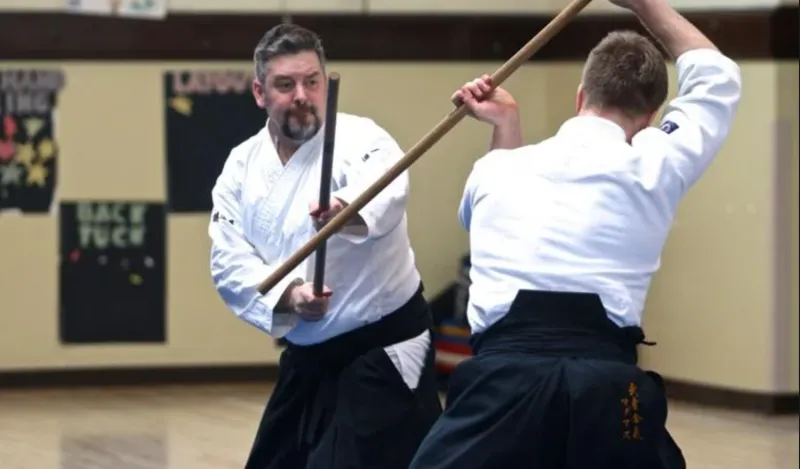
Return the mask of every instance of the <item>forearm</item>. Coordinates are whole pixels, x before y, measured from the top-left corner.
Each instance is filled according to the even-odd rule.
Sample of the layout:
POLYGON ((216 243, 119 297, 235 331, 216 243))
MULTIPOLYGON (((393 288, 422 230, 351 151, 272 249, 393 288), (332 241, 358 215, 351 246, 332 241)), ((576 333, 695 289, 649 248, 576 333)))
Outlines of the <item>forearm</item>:
MULTIPOLYGON (((404 152, 393 138, 384 130, 372 121, 367 119, 363 132, 365 153, 357 152, 348 155, 342 162, 344 184, 331 195, 338 200, 346 207, 353 203, 372 185, 387 174, 404 157, 404 152)), ((358 211, 343 228, 339 233, 348 240, 358 243, 371 239, 379 238, 393 231, 404 219, 409 188, 408 170, 401 173, 358 211)))
MULTIPOLYGON (((408 191, 408 173, 403 173, 360 210, 342 229, 339 233, 349 240, 357 242, 362 242, 368 239, 381 237, 392 231, 401 221, 405 213, 408 191)), ((341 201, 346 208, 355 198, 363 193, 367 188, 360 185, 344 187, 332 195, 341 201)))
MULTIPOLYGON (((352 216, 348 218, 343 226, 342 230, 348 230, 352 231, 359 232, 363 229, 367 229, 367 224, 365 220, 361 214, 357 213, 352 216)), ((336 198, 341 204, 343 208, 347 208, 349 204, 348 202, 340 198, 336 198)))
POLYGON ((519 114, 515 112, 502 121, 494 125, 491 139, 490 150, 507 149, 514 149, 522 146, 522 134, 519 114))
POLYGON ((220 297, 229 309, 239 318, 274 337, 281 337, 290 331, 298 321, 294 314, 273 314, 288 309, 286 292, 302 271, 302 264, 289 275, 284 278, 270 291, 262 296, 258 290, 259 284, 275 271, 275 267, 264 261, 256 249, 246 237, 243 228, 241 193, 243 164, 238 158, 229 158, 212 191, 213 211, 208 227, 208 234, 211 242, 210 257, 210 271, 213 284, 220 297))
POLYGON ((255 254, 242 249, 237 249, 230 246, 222 247, 212 243, 211 264, 211 274, 213 283, 222 300, 235 315, 246 322, 275 337, 281 337, 291 330, 296 320, 292 317, 288 301, 292 284, 302 281, 299 268, 283 279, 270 291, 263 295, 258 292, 258 285, 274 272, 274 268, 263 263, 255 254))
POLYGON ((258 291, 258 284, 274 272, 272 268, 256 260, 246 253, 220 249, 215 246, 212 248, 211 265, 211 275, 214 286, 226 304, 237 316, 241 316, 256 307, 255 303, 261 300, 267 308, 267 312, 271 314, 281 302, 286 284, 282 285, 283 289, 277 293, 274 289, 263 299, 258 291))
POLYGON ((705 35, 664 0, 643 0, 638 2, 633 10, 643 24, 650 32, 666 49, 672 58, 676 59, 687 51, 697 49, 718 49, 705 35))

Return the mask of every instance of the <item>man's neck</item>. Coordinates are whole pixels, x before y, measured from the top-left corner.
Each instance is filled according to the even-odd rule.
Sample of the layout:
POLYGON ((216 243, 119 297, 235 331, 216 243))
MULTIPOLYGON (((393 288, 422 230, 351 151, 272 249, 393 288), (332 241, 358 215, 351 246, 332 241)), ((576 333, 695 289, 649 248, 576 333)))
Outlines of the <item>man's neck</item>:
POLYGON ((282 135, 282 134, 275 126, 274 122, 270 121, 268 125, 268 131, 278 154, 280 160, 285 166, 300 146, 300 144, 289 139, 282 135))
POLYGON ((626 135, 626 139, 629 143, 633 137, 637 132, 636 125, 628 118, 618 113, 607 111, 600 111, 592 109, 583 109, 578 112, 578 116, 591 116, 607 120, 617 125, 622 128, 626 135))

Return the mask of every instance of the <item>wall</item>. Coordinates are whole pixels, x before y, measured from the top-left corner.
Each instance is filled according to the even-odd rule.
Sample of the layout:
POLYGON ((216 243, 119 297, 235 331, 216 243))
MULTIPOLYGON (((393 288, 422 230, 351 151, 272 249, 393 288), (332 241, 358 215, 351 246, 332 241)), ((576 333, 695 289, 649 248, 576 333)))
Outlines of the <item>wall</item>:
MULTIPOLYGON (((735 129, 712 168, 683 204, 648 301, 645 327, 658 346, 644 350, 643 363, 672 379, 750 391, 798 391, 797 146, 797 59, 783 63, 752 57, 740 60, 746 89, 735 129), (781 121, 788 133, 775 132, 781 121), (783 254, 794 261, 780 264, 783 254), (775 175, 785 176, 777 186, 775 175)), ((115 346, 61 347, 56 334, 56 220, 52 217, 0 217, 0 257, 18 274, 4 281, 0 289, 6 308, 0 316, 0 370, 96 366, 259 363, 274 363, 277 351, 273 342, 236 319, 220 303, 208 282, 206 216, 171 216, 169 224, 169 343, 165 346, 115 346)), ((62 153, 61 197, 163 198, 163 122, 160 71, 176 67, 249 67, 249 63, 97 62, 57 62, 25 63, 0 61, 0 67, 52 66, 64 69, 68 84, 57 112, 62 153)), ((494 71, 502 62, 463 61, 333 62, 330 68, 343 74, 341 109, 376 118, 408 149, 450 111, 448 97, 454 88, 480 73, 494 71)), ((466 249, 466 237, 456 223, 455 212, 466 174, 489 140, 488 128, 465 120, 412 167, 411 235, 430 296, 446 287, 455 277, 457 259, 466 249)), ((559 62, 536 61, 515 73, 507 85, 523 105, 527 141, 548 136, 571 112, 580 69, 579 53, 559 62)), ((176 12, 215 12, 263 11, 353 11, 446 13, 483 12, 486 2, 467 1, 455 12, 452 2, 402 2, 346 0, 226 1, 171 0, 170 9, 176 12)), ((779 2, 770 0, 675 0, 681 8, 721 10, 768 8, 779 2)), ((522 12, 554 14, 567 2, 499 0, 488 13, 522 12)), ((55 9, 61 2, 0 0, 0 9, 55 9)), ((619 13, 603 2, 593 2, 589 10, 619 13)))
MULTIPOLYGON (((787 161, 786 147, 777 143, 774 130, 779 123, 779 99, 784 99, 779 78, 781 65, 766 62, 743 63, 742 68, 745 89, 739 114, 728 141, 704 179, 690 192, 680 209, 671 235, 664 250, 661 269, 654 281, 648 300, 645 322, 646 331, 659 346, 643 351, 644 364, 659 370, 666 376, 691 382, 710 383, 720 387, 752 391, 797 391, 797 377, 789 384, 790 367, 788 341, 798 339, 790 337, 788 301, 776 302, 776 294, 790 294, 785 290, 775 290, 781 282, 788 282, 784 272, 776 271, 776 255, 789 256, 788 246, 776 245, 776 239, 784 239, 777 230, 787 228, 774 208, 787 207, 785 194, 776 193, 775 173, 788 173, 787 161)), ((797 138, 797 116, 791 123, 789 138, 797 138)), ((792 316, 797 317, 796 305, 792 316)))
MULTIPOLYGON (((390 0, 233 0, 229 2, 221 0, 168 0, 169 11, 180 12, 266 12, 290 11, 295 12, 349 12, 364 11, 372 13, 419 13, 430 14, 453 13, 483 13, 498 14, 521 13, 553 13, 564 7, 568 2, 564 0, 541 0, 533 2, 522 0, 499 0, 489 3, 478 0, 464 0, 456 3, 444 0, 430 2, 423 0, 408 0, 401 2, 390 0)), ((791 0, 672 0, 671 5, 682 10, 750 10, 754 8, 776 6, 781 4, 792 5, 791 0)), ((0 9, 17 10, 51 11, 59 9, 64 3, 60 0, 1 0, 0 9)), ((603 12, 620 11, 615 7, 601 0, 595 1, 587 7, 587 11, 603 12)))
MULTIPOLYGON (((0 318, 0 370, 90 366, 259 363, 276 361, 277 351, 272 340, 235 318, 221 303, 211 285, 208 272, 207 215, 170 215, 168 227, 168 345, 102 345, 62 347, 58 342, 57 325, 58 287, 56 266, 58 262, 58 219, 54 216, 0 216, 0 243, 4 265, 14 266, 14 275, 4 276, 2 295, 6 308, 0 318)), ((249 63, 31 63, 5 62, 2 67, 62 67, 67 82, 58 107, 58 139, 61 150, 60 199, 164 200, 164 131, 161 71, 177 68, 249 68, 249 63)), ((488 131, 473 121, 464 121, 412 168, 413 191, 409 208, 411 237, 430 296, 445 288, 453 276, 457 259, 466 249, 466 236, 456 222, 456 210, 464 180, 474 160, 489 143, 488 131)), ((409 148, 452 109, 447 97, 467 78, 496 69, 500 64, 481 63, 442 65, 392 64, 375 65, 331 63, 329 68, 342 74, 340 110, 372 117, 390 130, 404 148, 409 148), (385 89, 370 84, 392 82, 394 106, 386 106, 385 89)), ((507 83, 521 101, 542 102, 545 91, 541 67, 530 66, 520 71, 507 83)), ((526 137, 531 140, 543 138, 543 124, 535 118, 542 108, 525 106, 526 137)))
POLYGON ((779 383, 782 388, 796 392, 800 386, 800 320, 798 294, 800 287, 800 277, 798 273, 798 267, 800 236, 798 217, 800 213, 800 150, 798 130, 800 126, 798 86, 798 62, 782 61, 778 66, 778 88, 777 97, 779 104, 779 120, 785 124, 781 127, 786 134, 781 142, 781 149, 786 160, 786 169, 782 174, 786 178, 781 180, 785 185, 785 191, 779 195, 786 203, 781 205, 777 217, 788 222, 781 230, 787 235, 779 241, 787 246, 781 257, 785 262, 780 264, 786 269, 785 274, 787 278, 781 295, 788 297, 785 305, 781 305, 785 312, 785 320, 778 323, 786 345, 784 349, 780 350, 781 355, 787 356, 785 367, 789 366, 785 383, 779 383))

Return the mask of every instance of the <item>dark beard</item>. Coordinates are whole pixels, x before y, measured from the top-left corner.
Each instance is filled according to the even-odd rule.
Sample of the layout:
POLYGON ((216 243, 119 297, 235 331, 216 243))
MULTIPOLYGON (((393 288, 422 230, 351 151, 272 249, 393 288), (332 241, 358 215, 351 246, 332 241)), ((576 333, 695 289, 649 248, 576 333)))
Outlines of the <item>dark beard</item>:
POLYGON ((295 142, 303 143, 309 140, 315 136, 321 127, 321 122, 315 107, 312 106, 305 109, 297 110, 291 110, 284 113, 281 129, 282 134, 287 138, 295 142), (299 111, 311 113, 311 122, 307 124, 297 125, 290 123, 292 114, 299 111))

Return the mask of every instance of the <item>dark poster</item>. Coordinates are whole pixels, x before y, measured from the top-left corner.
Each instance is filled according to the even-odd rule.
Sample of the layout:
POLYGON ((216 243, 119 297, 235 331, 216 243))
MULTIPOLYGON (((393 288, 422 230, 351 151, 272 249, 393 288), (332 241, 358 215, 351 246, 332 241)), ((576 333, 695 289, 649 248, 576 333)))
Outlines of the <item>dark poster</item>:
POLYGON ((55 135, 53 111, 56 107, 58 95, 64 85, 65 79, 62 72, 55 70, 23 70, 8 69, 0 71, 0 211, 18 211, 24 213, 47 213, 51 211, 56 188, 57 174, 58 145, 55 135))
POLYGON ((211 212, 211 191, 231 150, 236 146, 259 131, 266 123, 266 112, 257 106, 251 91, 252 73, 237 71, 176 71, 166 73, 164 79, 165 90, 166 126, 167 184, 168 204, 170 212, 211 212))
POLYGON ((163 204, 140 202, 65 202, 60 205, 60 336, 63 343, 151 342, 162 343, 166 340, 165 284, 166 280, 165 256, 166 216, 163 204))

